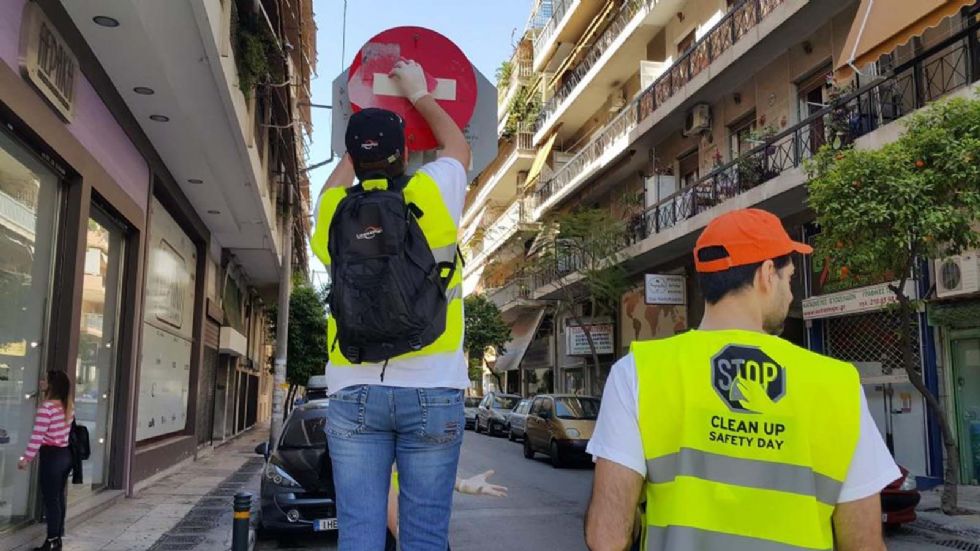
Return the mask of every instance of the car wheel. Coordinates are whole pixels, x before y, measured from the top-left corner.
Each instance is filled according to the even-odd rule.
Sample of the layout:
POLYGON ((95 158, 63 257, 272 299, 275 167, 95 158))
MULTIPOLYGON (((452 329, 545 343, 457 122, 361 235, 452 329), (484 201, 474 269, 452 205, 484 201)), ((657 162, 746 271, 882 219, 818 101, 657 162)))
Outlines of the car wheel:
POLYGON ((558 446, 557 442, 553 440, 551 443, 549 452, 552 466, 557 469, 562 467, 563 463, 558 446))
POLYGON ((534 459, 535 453, 530 443, 528 438, 525 437, 523 444, 523 453, 525 458, 530 459, 534 459))
POLYGON ((260 520, 256 526, 255 534, 258 541, 267 541, 271 539, 272 535, 268 529, 264 527, 264 526, 260 520))
POLYGON ((476 434, 480 434, 480 423, 479 418, 476 418, 473 429, 476 434))
POLYGON ((512 426, 508 431, 508 437, 509 441, 514 442, 516 441, 515 435, 512 426))

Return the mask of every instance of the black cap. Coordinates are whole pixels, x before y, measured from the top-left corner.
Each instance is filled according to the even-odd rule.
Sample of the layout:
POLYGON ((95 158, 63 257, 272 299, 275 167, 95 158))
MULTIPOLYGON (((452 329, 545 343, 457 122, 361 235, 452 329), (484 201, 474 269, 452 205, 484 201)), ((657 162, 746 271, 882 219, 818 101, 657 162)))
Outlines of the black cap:
POLYGON ((401 117, 392 111, 376 108, 367 108, 353 114, 348 123, 345 139, 346 148, 353 162, 357 176, 362 179, 371 176, 378 176, 382 175, 392 177, 399 176, 404 170, 404 159, 405 141, 404 122, 401 117))

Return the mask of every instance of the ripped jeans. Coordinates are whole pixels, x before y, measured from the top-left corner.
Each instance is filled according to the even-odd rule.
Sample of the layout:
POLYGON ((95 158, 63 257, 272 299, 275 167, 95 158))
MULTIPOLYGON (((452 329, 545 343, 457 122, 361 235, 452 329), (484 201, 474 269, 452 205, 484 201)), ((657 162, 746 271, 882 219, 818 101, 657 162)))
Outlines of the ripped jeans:
POLYGON ((380 550, 385 548, 387 502, 393 463, 397 462, 399 477, 399 543, 403 551, 444 551, 447 547, 453 492, 464 429, 463 390, 442 388, 427 389, 361 385, 346 388, 331 395, 326 429, 336 491, 339 531, 339 550, 344 551, 380 550))

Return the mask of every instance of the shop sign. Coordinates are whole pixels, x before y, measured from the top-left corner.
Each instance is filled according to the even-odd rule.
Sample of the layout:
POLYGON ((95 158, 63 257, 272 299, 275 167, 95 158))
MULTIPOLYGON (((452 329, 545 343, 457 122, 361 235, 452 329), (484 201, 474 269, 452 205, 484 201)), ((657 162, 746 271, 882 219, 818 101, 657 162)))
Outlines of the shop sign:
POLYGON ((645 274, 645 303, 648 305, 686 305, 686 277, 682 275, 645 274))
MULTIPOLYGON (((803 318, 807 320, 835 317, 865 312, 878 311, 898 302, 889 285, 898 285, 897 281, 808 298, 802 301, 803 318)), ((905 293, 909 298, 916 298, 916 283, 913 279, 906 282, 905 293)))
POLYGON ((66 121, 70 122, 73 116, 74 101, 74 91, 78 68, 78 62, 65 41, 58 33, 37 4, 31 2, 27 4, 21 30, 21 68, 26 79, 31 82, 66 121))
MULTIPOLYGON (((598 354, 611 354, 615 352, 613 339, 614 333, 613 323, 601 323, 587 324, 589 332, 598 354)), ((582 326, 570 325, 565 330, 567 349, 566 354, 570 356, 584 356, 591 355, 588 339, 582 326)))

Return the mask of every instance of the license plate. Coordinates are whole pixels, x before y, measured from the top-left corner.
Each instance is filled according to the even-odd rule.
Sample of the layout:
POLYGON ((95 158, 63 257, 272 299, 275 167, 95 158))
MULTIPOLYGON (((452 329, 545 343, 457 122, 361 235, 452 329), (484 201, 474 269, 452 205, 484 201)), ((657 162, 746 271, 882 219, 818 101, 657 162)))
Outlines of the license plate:
POLYGON ((336 518, 332 519, 320 519, 315 521, 314 526, 314 531, 333 531, 338 529, 337 519, 336 518))

